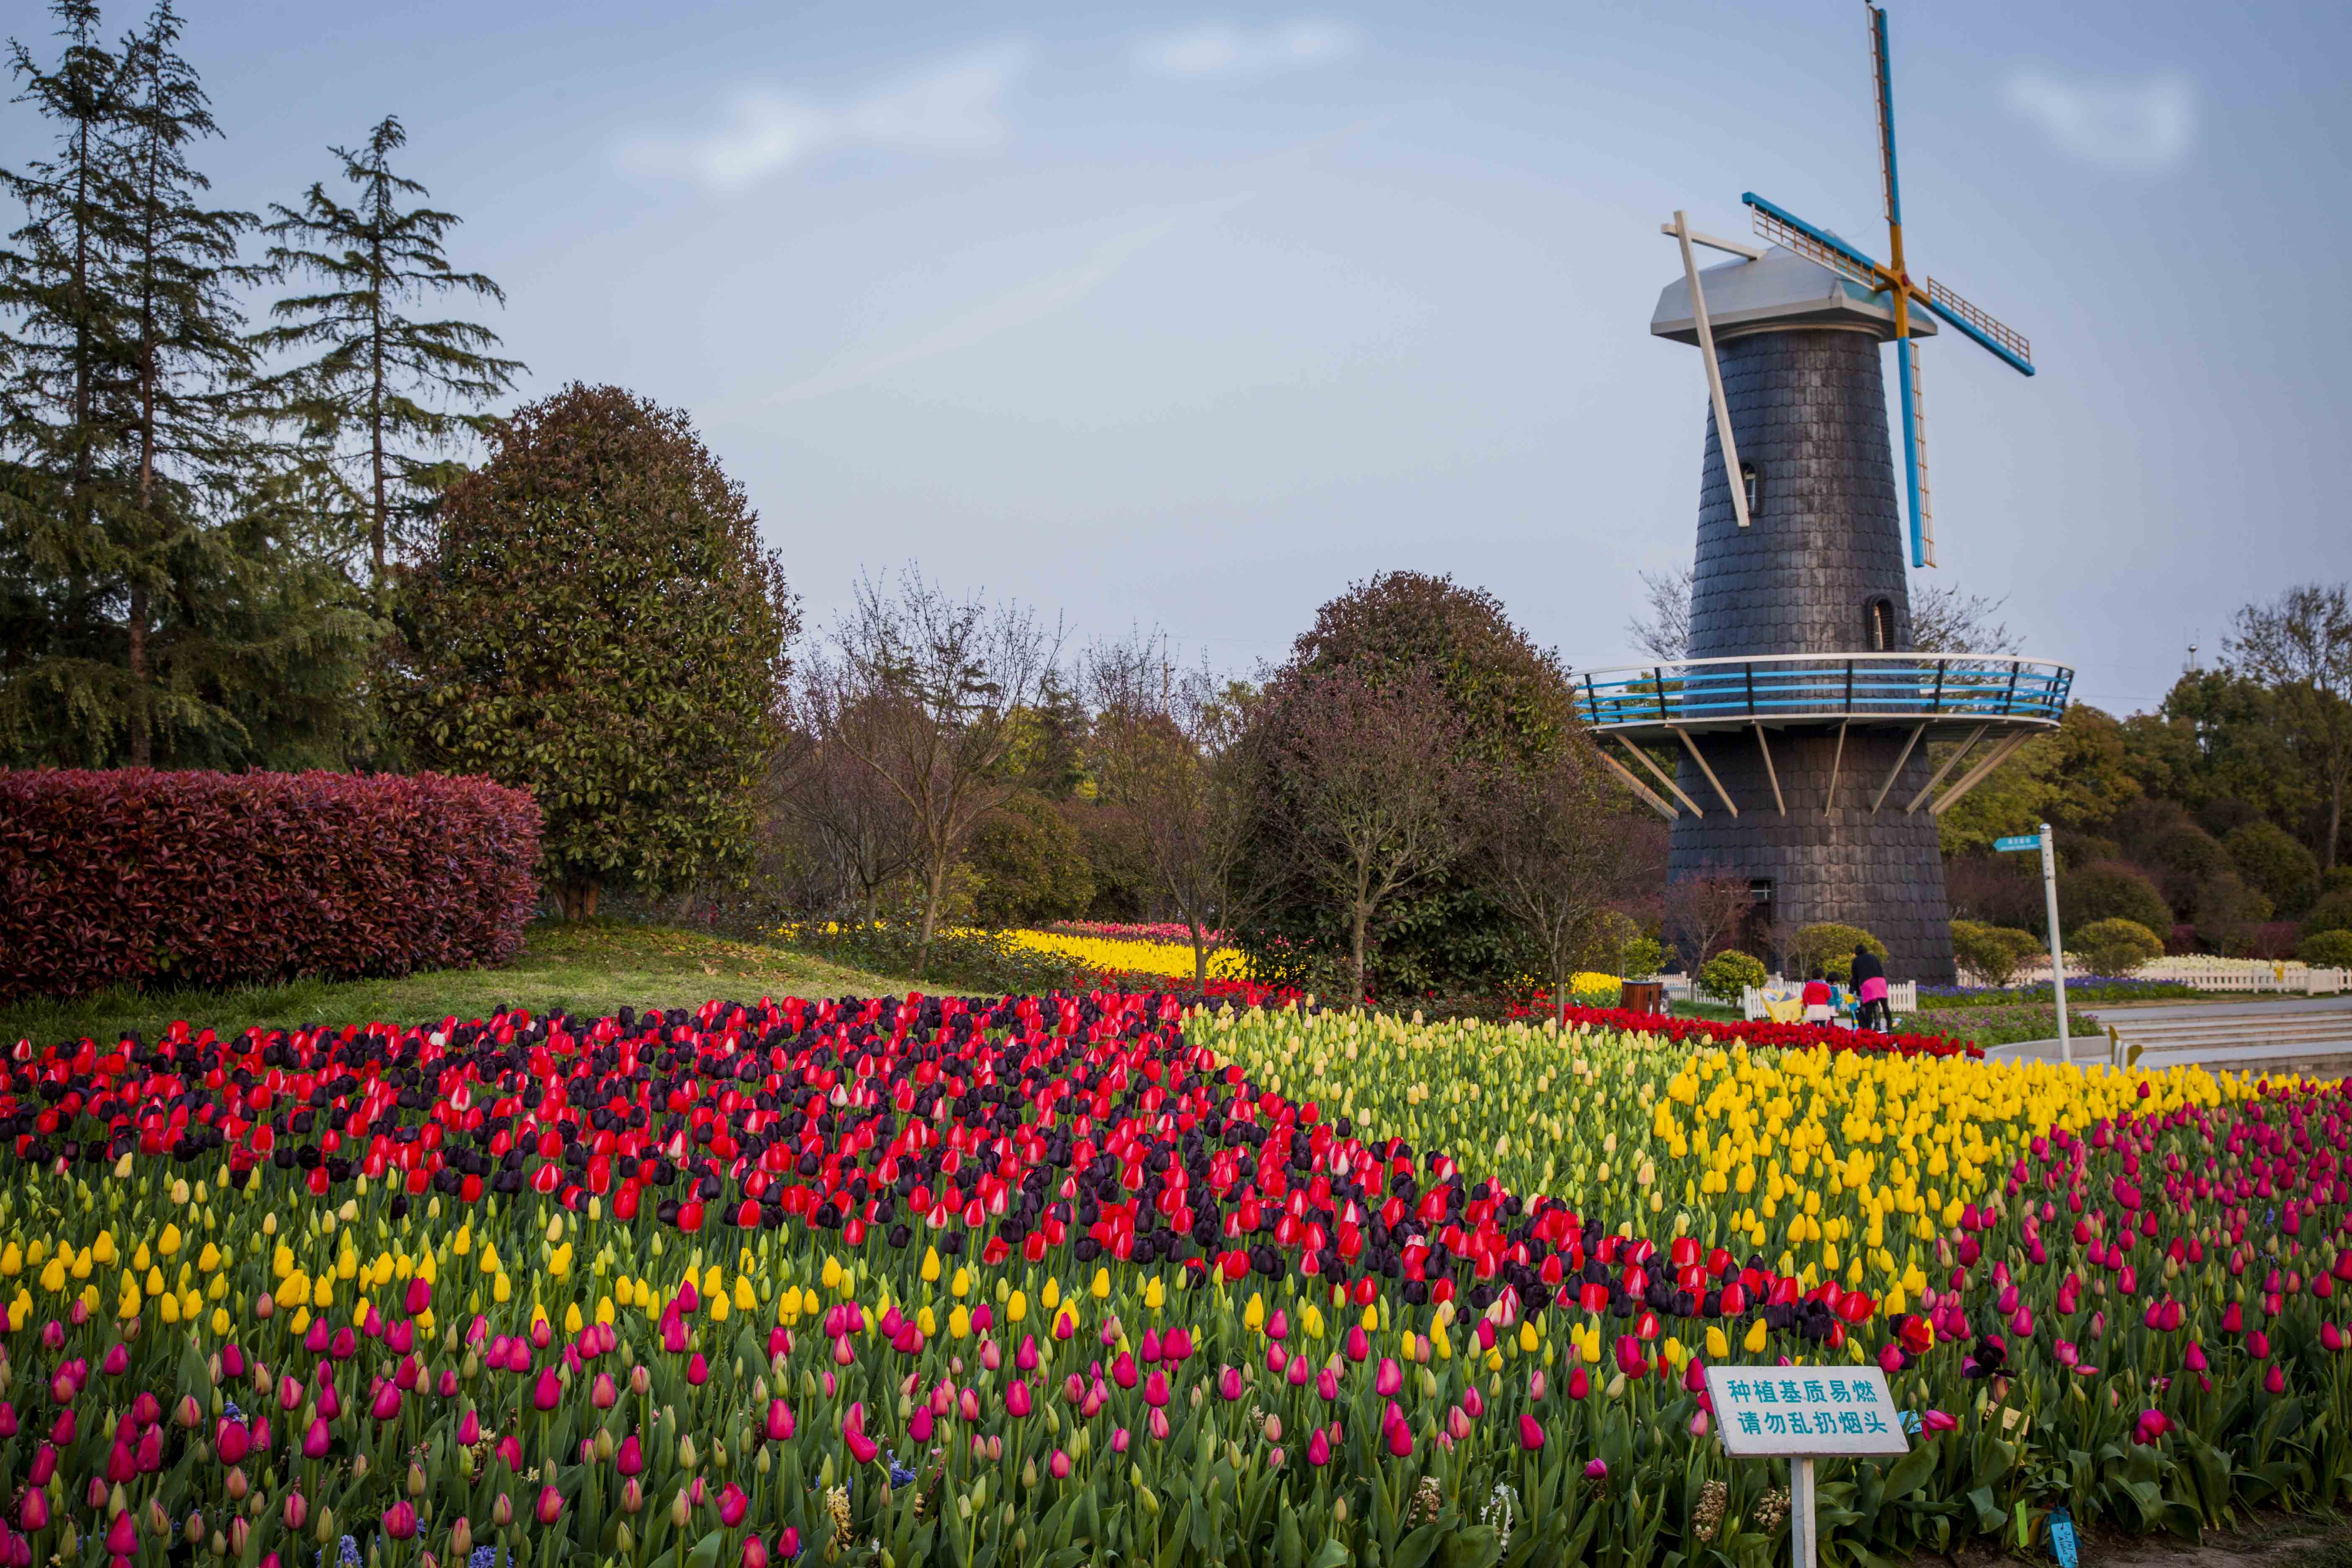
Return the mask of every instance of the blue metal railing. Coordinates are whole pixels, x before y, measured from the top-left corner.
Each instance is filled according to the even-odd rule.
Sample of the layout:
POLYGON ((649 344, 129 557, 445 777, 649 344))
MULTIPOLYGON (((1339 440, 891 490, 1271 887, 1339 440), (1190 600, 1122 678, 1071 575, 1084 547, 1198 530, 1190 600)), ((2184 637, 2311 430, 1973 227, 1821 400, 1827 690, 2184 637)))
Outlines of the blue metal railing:
POLYGON ((1674 724, 1699 726, 1799 720, 1968 721, 2056 723, 2069 700, 2073 670, 2052 661, 2009 656, 1906 654, 1772 656, 1704 659, 1595 670, 1575 676, 1579 714, 1590 726, 1603 729, 1674 724))

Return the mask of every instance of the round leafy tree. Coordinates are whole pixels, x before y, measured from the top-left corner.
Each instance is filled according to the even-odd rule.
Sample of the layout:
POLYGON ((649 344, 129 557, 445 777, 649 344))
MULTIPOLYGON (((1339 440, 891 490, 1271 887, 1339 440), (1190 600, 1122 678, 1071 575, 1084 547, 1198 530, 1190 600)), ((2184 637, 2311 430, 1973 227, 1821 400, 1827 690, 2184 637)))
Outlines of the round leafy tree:
MULTIPOLYGON (((1528 772, 1577 732, 1566 677, 1556 657, 1528 642, 1491 594, 1424 574, 1394 571, 1360 583, 1324 605, 1268 684, 1261 716, 1278 721, 1289 701, 1339 679, 1382 691, 1433 692, 1454 748, 1448 764, 1465 770, 1501 767, 1528 772)), ((1370 987, 1377 995, 1482 990, 1542 972, 1543 966, 1505 911, 1482 889, 1465 857, 1417 878, 1377 913, 1369 970, 1370 987)), ((1314 955, 1345 952, 1350 944, 1345 919, 1325 900, 1263 852, 1252 870, 1261 885, 1274 888, 1259 919, 1235 932, 1262 975, 1329 986, 1336 979, 1314 971, 1314 955)), ((1265 789, 1276 797, 1288 786, 1278 760, 1265 769, 1265 789)))
POLYGON ((486 776, 532 791, 544 815, 542 875, 559 889, 567 919, 592 917, 604 887, 664 893, 739 869, 752 840, 756 788, 780 737, 780 703, 798 610, 776 555, 761 547, 754 513, 680 414, 614 387, 576 384, 520 411, 493 433, 490 460, 448 490, 430 553, 404 587, 400 616, 407 647, 394 710, 418 760, 428 768, 486 776))
POLYGON ((2111 917, 2130 920, 2152 931, 2168 931, 2174 922, 2171 910, 2144 873, 2124 862, 2105 861, 2061 874, 2058 889, 2063 931, 2071 931, 2111 917))

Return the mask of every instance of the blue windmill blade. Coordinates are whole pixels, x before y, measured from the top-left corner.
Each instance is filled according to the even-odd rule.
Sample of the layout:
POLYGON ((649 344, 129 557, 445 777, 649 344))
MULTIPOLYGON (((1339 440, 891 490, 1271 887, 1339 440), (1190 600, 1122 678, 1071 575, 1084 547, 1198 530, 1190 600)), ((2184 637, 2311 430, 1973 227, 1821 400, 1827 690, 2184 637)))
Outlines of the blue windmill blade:
POLYGON ((1896 340, 1900 406, 1909 517, 1912 564, 1916 569, 1935 566, 1935 543, 1924 423, 1923 386, 1916 351, 1916 341, 1906 336, 1896 340))
POLYGON ((1742 201, 1755 211, 1755 231, 1763 238, 1801 255, 1876 292, 1886 288, 1885 270, 1877 262, 1831 232, 1814 226, 1751 192, 1743 194, 1742 201))
POLYGON ((1927 282, 1924 296, 1926 304, 1935 314, 2025 375, 2035 375, 2029 340, 1930 278, 1927 282))
POLYGON ((1892 101, 1891 71, 1885 10, 1875 6, 1866 6, 1872 47, 1885 213, 1891 229, 1899 230, 1902 219, 1892 101))

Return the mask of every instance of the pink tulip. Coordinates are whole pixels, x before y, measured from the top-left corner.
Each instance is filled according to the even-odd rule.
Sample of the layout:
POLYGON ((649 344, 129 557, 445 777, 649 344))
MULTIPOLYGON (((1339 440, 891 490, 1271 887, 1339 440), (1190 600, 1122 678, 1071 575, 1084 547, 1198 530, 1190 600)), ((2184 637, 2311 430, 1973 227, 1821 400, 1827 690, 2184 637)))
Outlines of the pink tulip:
POLYGON ((1378 1363, 1375 1378, 1375 1392, 1384 1398, 1392 1397, 1402 1388, 1402 1368, 1393 1359, 1383 1357, 1378 1363))
POLYGON ((632 1433, 622 1439, 615 1452, 616 1471, 625 1477, 635 1477, 642 1472, 644 1466, 642 1447, 637 1434, 632 1433))
POLYGON ((750 1500, 739 1486, 730 1482, 721 1490, 719 1500, 719 1510, 721 1524, 731 1529, 740 1524, 749 1510, 750 1500))
POLYGON ((1048 1472, 1056 1481, 1069 1479, 1073 1467, 1069 1454, 1057 1447, 1049 1458, 1048 1472))
POLYGON ((543 1487, 537 1501, 536 1515, 541 1525, 552 1525, 561 1518, 563 1509, 563 1500, 561 1493, 555 1487, 551 1485, 543 1487))
POLYGON ((371 1414, 378 1422, 388 1422, 398 1418, 402 1408, 402 1394, 396 1384, 387 1383, 377 1390, 372 1404, 371 1414))
POLYGON ((1222 1397, 1230 1402, 1238 1401, 1242 1396, 1244 1387, 1243 1377, 1239 1368, 1229 1365, 1223 1368, 1219 1375, 1218 1390, 1222 1397))
POLYGON ((406 1541, 415 1537, 418 1528, 416 1512, 413 1505, 404 1499, 397 1501, 382 1514, 382 1525, 386 1535, 396 1541, 406 1541))
POLYGON ((331 1444, 331 1435, 324 1418, 317 1418, 312 1422, 302 1441, 302 1450, 305 1458, 313 1460, 324 1458, 331 1444))
POLYGON ((1170 1384, 1165 1372, 1155 1370, 1146 1378, 1144 1385, 1144 1395, 1147 1405, 1156 1409, 1164 1406, 1170 1399, 1170 1384))
POLYGON ((541 1372, 533 1390, 533 1403, 536 1409, 542 1411, 553 1410, 560 1405, 562 1391, 561 1382, 551 1367, 541 1372))
POLYGON ((1033 1405, 1031 1392, 1025 1381, 1015 1380, 1006 1389, 1004 1398, 1007 1414, 1016 1418, 1025 1417, 1031 1414, 1033 1405))

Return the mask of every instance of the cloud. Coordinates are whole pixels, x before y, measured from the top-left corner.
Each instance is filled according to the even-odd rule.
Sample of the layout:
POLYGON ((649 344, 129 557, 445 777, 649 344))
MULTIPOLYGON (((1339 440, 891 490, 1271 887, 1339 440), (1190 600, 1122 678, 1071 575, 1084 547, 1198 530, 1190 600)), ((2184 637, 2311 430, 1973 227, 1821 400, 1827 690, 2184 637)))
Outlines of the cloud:
POLYGON ((1029 64, 1027 48, 1007 45, 952 58, 890 83, 864 99, 831 107, 772 94, 752 94, 737 101, 730 124, 698 137, 643 137, 620 149, 620 163, 631 172, 691 179, 707 189, 725 195, 741 191, 824 150, 853 146, 931 153, 983 152, 1002 144, 1009 134, 1002 102, 1029 64))
POLYGON ((1303 19, 1267 27, 1245 28, 1219 21, 1152 36, 1138 43, 1133 58, 1138 68, 1160 77, 1188 79, 1231 78, 1313 67, 1333 62, 1353 53, 1360 41, 1357 30, 1347 24, 1325 20, 1303 19))
POLYGON ((2088 81, 2026 68, 2011 77, 2003 95, 2011 110, 2037 126, 2059 151, 2084 163, 2116 170, 2150 172, 2171 166, 2189 153, 2196 137, 2196 104, 2192 82, 2179 73, 2164 73, 2137 83, 2088 81))

